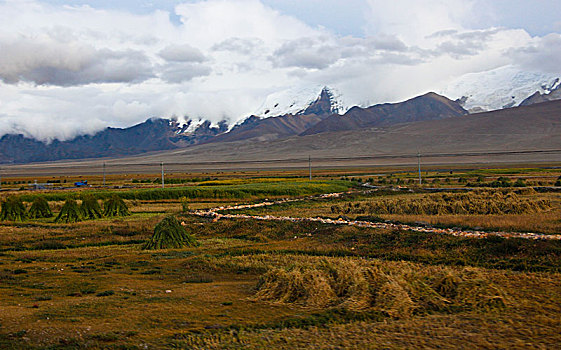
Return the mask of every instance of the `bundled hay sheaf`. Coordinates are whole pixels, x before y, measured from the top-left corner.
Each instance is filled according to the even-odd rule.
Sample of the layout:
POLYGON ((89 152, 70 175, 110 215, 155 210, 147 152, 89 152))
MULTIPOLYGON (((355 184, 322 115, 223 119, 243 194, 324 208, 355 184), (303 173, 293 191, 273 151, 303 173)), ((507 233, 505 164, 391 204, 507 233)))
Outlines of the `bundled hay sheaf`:
POLYGON ((15 196, 10 196, 2 203, 2 207, 0 213, 0 220, 5 221, 21 221, 25 220, 27 216, 25 207, 23 203, 19 197, 15 196))
POLYGON ((183 197, 180 199, 182 208, 182 212, 185 213, 189 212, 190 208, 189 206, 189 202, 186 197, 183 197))
POLYGON ((114 195, 108 199, 104 203, 104 210, 103 215, 107 217, 125 216, 129 216, 130 212, 126 204, 122 198, 117 195, 114 195))
POLYGON ((85 195, 82 201, 81 208, 80 206, 84 218, 89 219, 97 219, 102 217, 102 211, 98 201, 94 197, 90 195, 85 195))
POLYGON ((42 197, 37 197, 33 202, 30 208, 29 213, 29 217, 34 219, 41 218, 49 218, 53 216, 53 214, 46 199, 42 197))
POLYGON ((454 214, 465 215, 493 215, 515 214, 536 213, 551 209, 551 204, 549 200, 538 199, 536 200, 521 198, 514 192, 504 193, 500 191, 494 192, 484 192, 458 193, 449 193, 429 195, 422 198, 398 198, 378 200, 363 204, 359 203, 349 203, 343 207, 332 207, 332 213, 363 214, 367 213, 371 215, 382 214, 438 215, 454 214))
POLYGON ((449 268, 435 267, 426 268, 408 264, 399 269, 389 269, 378 263, 361 264, 350 260, 330 261, 326 260, 314 266, 302 266, 287 268, 274 268, 263 275, 258 284, 254 298, 257 300, 314 307, 336 307, 356 311, 377 310, 396 318, 435 312, 450 312, 475 309, 492 309, 505 306, 505 293, 474 270, 454 270, 449 268))
POLYGON ((198 245, 197 241, 194 239, 174 216, 168 216, 161 221, 154 229, 154 233, 150 240, 143 246, 143 249, 157 249, 180 248, 189 247, 198 245))
POLYGON ((83 220, 83 216, 80 208, 77 203, 74 199, 67 199, 64 204, 55 220, 56 223, 62 222, 69 223, 81 221, 83 220))

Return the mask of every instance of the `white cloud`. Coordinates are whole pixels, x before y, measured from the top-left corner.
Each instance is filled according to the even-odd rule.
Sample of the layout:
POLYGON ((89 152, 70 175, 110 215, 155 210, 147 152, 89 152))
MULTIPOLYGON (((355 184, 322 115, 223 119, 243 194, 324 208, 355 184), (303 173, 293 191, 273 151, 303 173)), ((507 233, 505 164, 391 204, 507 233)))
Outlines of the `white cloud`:
POLYGON ((217 51, 227 51, 244 55, 253 55, 257 54, 260 49, 265 45, 262 39, 256 38, 248 38, 230 37, 214 45, 210 50, 217 51))
POLYGON ((373 35, 381 33, 392 34, 396 35, 407 43, 413 45, 419 45, 427 42, 427 37, 437 32, 445 30, 460 30, 464 29, 464 22, 472 13, 474 4, 474 0, 425 0, 421 1, 403 0, 383 1, 385 0, 368 0, 371 11, 367 28, 368 32, 373 35))
POLYGON ((535 37, 525 46, 510 49, 509 52, 525 69, 534 70, 539 70, 551 73, 561 74, 561 67, 559 64, 559 59, 561 56, 561 34, 553 33, 540 38, 541 37, 535 37))
POLYGON ((289 41, 284 43, 276 50, 272 54, 271 59, 277 67, 296 67, 312 69, 323 69, 328 67, 337 61, 341 56, 339 51, 341 47, 337 47, 333 44, 329 43, 329 38, 312 38, 308 37, 289 41))
POLYGON ((175 62, 203 62, 207 59, 202 52, 198 49, 191 46, 187 44, 181 45, 171 45, 167 46, 159 52, 159 56, 168 61, 175 62))
POLYGON ((115 51, 108 49, 98 49, 73 40, 57 40, 44 34, 36 37, 19 36, 14 38, 0 38, 0 79, 7 83, 17 83, 21 81, 33 82, 38 85, 56 85, 65 86, 105 82, 124 83, 141 82, 153 76, 151 64, 143 52, 133 50, 115 51))
MULTIPOLYGON (((326 27, 314 27, 265 5, 259 0, 213 0, 186 2, 176 6, 175 15, 179 21, 171 21, 169 13, 164 11, 136 14, 113 10, 101 10, 86 6, 54 6, 32 0, 20 1, 0 1, 0 134, 19 132, 42 139, 69 138, 81 133, 92 133, 106 126, 129 126, 155 116, 204 118, 216 123, 224 119, 234 121, 255 112, 270 93, 294 87, 329 85, 340 91, 348 103, 364 105, 401 100, 432 90, 437 90, 450 81, 466 73, 483 71, 519 62, 526 69, 556 70, 561 45, 558 33, 542 37, 532 37, 525 30, 496 27, 474 27, 472 19, 480 0, 366 1, 371 9, 358 23, 368 19, 364 37, 340 35, 326 27)), ((324 13, 338 13, 335 7, 324 13)))

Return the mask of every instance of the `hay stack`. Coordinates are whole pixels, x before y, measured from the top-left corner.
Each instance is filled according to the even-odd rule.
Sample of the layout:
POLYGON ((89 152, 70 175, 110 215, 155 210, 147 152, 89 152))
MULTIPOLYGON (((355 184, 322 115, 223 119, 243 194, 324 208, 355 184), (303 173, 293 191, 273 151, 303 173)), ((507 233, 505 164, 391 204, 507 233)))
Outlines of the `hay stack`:
POLYGON ((2 207, 0 213, 0 220, 5 221, 22 221, 26 219, 26 210, 24 205, 20 198, 15 196, 10 196, 2 203, 2 207))
POLYGON ((168 216, 161 221, 154 229, 154 234, 150 240, 143 246, 143 249, 157 249, 180 248, 189 247, 199 245, 196 241, 186 230, 174 216, 168 216))
POLYGON ((31 207, 29 211, 29 217, 34 219, 41 218, 49 218, 53 216, 52 212, 46 199, 42 197, 37 197, 33 202, 31 207))
POLYGON ((65 202, 60 212, 54 221, 57 223, 61 222, 68 223, 81 221, 83 220, 83 216, 79 206, 78 206, 77 202, 73 199, 68 198, 65 202))
POLYGON ((104 203, 104 211, 103 215, 107 217, 127 216, 131 215, 124 200, 117 195, 114 195, 108 199, 104 203))
POLYGON ((394 318, 403 318, 418 314, 425 314, 435 312, 456 312, 461 310, 488 309, 503 308, 506 304, 506 294, 483 275, 477 274, 469 269, 456 269, 437 267, 426 268, 410 264, 402 264, 400 269, 391 268, 384 263, 366 263, 344 259, 331 259, 306 266, 295 267, 289 266, 271 269, 262 276, 256 288, 255 300, 286 304, 295 304, 308 307, 336 307, 354 311, 375 310, 380 311, 394 318))
POLYGON ((82 201, 81 208, 82 213, 85 219, 97 219, 102 217, 102 211, 100 206, 97 200, 91 195, 85 195, 82 201))

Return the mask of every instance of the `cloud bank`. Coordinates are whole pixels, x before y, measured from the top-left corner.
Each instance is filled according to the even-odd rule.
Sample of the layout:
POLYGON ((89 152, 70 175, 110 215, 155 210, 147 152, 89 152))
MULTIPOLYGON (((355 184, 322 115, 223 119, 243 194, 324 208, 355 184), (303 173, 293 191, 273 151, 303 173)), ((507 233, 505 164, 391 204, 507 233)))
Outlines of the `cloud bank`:
POLYGON ((0 134, 19 133, 43 140, 66 139, 85 133, 93 133, 107 126, 126 127, 155 116, 199 119, 236 121, 255 112, 270 93, 290 88, 323 85, 335 87, 350 104, 364 105, 402 100, 432 90, 437 90, 464 74, 484 71, 510 65, 526 70, 561 73, 557 58, 561 53, 561 34, 554 32, 532 36, 526 29, 491 25, 493 9, 479 1, 399 0, 391 2, 375 0, 353 0, 363 14, 356 22, 329 27, 323 24, 337 21, 338 5, 345 18, 359 14, 343 9, 346 2, 326 1, 321 12, 327 18, 296 16, 287 10, 286 2, 250 0, 211 0, 180 3, 172 11, 155 9, 141 13, 119 9, 94 8, 96 2, 81 1, 79 6, 30 0, 22 1, 0 1, 0 134), (478 10, 492 15, 482 16, 478 10))

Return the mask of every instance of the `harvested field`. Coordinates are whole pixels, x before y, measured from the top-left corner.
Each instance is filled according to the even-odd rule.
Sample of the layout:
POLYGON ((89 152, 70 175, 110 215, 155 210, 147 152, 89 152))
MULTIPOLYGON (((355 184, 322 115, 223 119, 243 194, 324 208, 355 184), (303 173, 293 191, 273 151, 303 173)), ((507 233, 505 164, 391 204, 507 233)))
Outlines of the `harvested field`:
MULTIPOLYGON (((91 218, 78 222, 55 222, 53 217, 0 221, 0 349, 80 348, 139 349, 150 348, 231 349, 289 348, 293 349, 372 348, 515 348, 520 347, 555 348, 560 342, 561 239, 523 239, 522 220, 503 236, 472 229, 479 218, 526 218, 539 216, 553 228, 559 221, 559 194, 483 189, 506 202, 546 204, 537 212, 517 214, 385 214, 333 213, 331 207, 363 206, 380 201, 423 203, 424 197, 444 202, 460 200, 467 194, 474 204, 484 200, 482 193, 412 193, 386 188, 380 191, 365 191, 356 181, 336 180, 334 186, 346 185, 342 194, 331 194, 332 184, 326 179, 317 191, 303 196, 297 191, 281 200, 275 194, 277 189, 250 196, 249 200, 197 197, 154 199, 125 199, 129 216, 91 218), (463 218, 468 228, 443 228, 404 224, 414 217, 435 218, 435 225, 448 218, 463 218), (442 233, 480 231, 480 237, 442 233), (388 223, 384 217, 400 217, 388 223), (270 200, 258 198, 273 193, 270 200)), ((222 179, 209 186, 229 191, 244 186, 264 189, 274 181, 254 179, 246 181, 222 179)), ((41 195, 55 216, 63 210, 63 198, 83 198, 84 190, 41 195)), ((122 194, 129 190, 91 190, 92 194, 122 194)), ((31 193, 23 204, 29 208, 37 194, 31 193)), ((548 238, 556 238, 555 232, 549 232, 548 238)))
POLYGON ((437 215, 445 215, 449 214, 460 215, 494 215, 540 213, 552 209, 551 203, 547 200, 522 198, 513 192, 492 191, 478 191, 476 192, 441 194, 428 195, 421 198, 408 199, 404 198, 376 200, 365 204, 359 203, 348 203, 346 207, 339 207, 335 206, 331 209, 334 213, 380 215, 385 214, 437 215))

